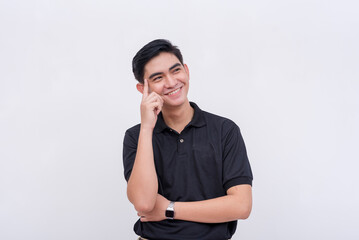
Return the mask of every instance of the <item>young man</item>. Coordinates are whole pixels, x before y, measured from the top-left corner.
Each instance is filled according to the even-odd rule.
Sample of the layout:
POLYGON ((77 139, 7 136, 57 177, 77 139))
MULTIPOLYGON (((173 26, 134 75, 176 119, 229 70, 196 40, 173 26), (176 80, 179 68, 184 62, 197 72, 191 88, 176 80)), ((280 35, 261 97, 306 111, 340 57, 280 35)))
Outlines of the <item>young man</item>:
POLYGON ((238 126, 230 120, 201 110, 195 103, 189 102, 187 95, 189 88, 189 70, 187 65, 183 63, 183 58, 179 49, 166 40, 159 39, 151 42, 144 46, 135 56, 132 63, 134 75, 138 81, 137 90, 142 93, 141 110, 141 123, 127 130, 124 139, 123 156, 125 177, 128 182, 127 191, 128 198, 135 208, 140 218, 133 227, 139 239, 190 240, 226 240, 231 238, 235 231, 238 219, 246 219, 250 215, 252 204, 252 198, 251 187, 253 178, 244 143, 238 126))

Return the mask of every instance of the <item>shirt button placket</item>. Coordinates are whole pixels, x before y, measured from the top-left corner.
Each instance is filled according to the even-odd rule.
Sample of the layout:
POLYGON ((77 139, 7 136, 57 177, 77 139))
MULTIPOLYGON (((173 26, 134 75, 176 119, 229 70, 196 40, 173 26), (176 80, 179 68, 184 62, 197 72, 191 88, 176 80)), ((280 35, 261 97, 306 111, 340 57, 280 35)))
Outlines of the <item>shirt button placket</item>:
POLYGON ((184 140, 181 135, 180 137, 179 135, 178 142, 178 151, 179 153, 183 153, 184 151, 184 140))

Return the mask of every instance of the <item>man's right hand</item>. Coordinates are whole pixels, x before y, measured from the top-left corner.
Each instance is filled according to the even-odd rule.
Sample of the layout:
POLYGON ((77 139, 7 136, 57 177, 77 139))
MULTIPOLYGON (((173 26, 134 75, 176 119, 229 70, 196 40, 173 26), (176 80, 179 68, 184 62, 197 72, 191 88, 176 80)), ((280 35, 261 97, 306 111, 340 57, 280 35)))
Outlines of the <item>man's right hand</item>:
POLYGON ((141 127, 138 142, 136 155, 131 174, 128 182, 127 191, 127 196, 138 212, 145 213, 152 211, 156 203, 158 188, 158 183, 154 160, 152 140, 153 130, 156 123, 158 114, 161 112, 163 104, 163 100, 160 95, 155 92, 151 92, 149 88, 148 82, 145 78, 143 86, 141 106, 141 127))
POLYGON ((147 79, 144 79, 144 83, 143 94, 141 104, 141 128, 149 129, 153 130, 157 120, 157 115, 161 112, 163 104, 163 100, 161 96, 158 94, 154 92, 150 92, 147 79))

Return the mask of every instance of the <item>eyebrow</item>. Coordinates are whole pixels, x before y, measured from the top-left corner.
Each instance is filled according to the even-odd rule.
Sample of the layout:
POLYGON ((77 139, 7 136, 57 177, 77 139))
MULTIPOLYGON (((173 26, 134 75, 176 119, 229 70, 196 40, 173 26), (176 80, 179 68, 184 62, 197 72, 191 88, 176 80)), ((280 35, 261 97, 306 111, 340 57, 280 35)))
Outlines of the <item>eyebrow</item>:
POLYGON ((175 64, 171 67, 168 69, 171 70, 181 65, 180 63, 177 63, 175 64))
MULTIPOLYGON (((151 79, 156 76, 159 75, 163 74, 163 72, 158 72, 151 74, 149 77, 149 79, 151 79)), ((175 68, 179 66, 181 66, 181 64, 179 63, 177 63, 175 64, 169 68, 170 71, 175 68)))

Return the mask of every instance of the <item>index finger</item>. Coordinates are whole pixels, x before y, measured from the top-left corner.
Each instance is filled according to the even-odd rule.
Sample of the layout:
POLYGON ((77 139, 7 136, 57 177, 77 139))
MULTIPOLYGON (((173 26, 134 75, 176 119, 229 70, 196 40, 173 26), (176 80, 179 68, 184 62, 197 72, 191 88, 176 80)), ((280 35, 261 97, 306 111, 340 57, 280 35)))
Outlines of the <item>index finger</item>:
POLYGON ((143 93, 143 97, 147 97, 149 93, 149 90, 148 83, 147 79, 144 79, 144 86, 143 93))

